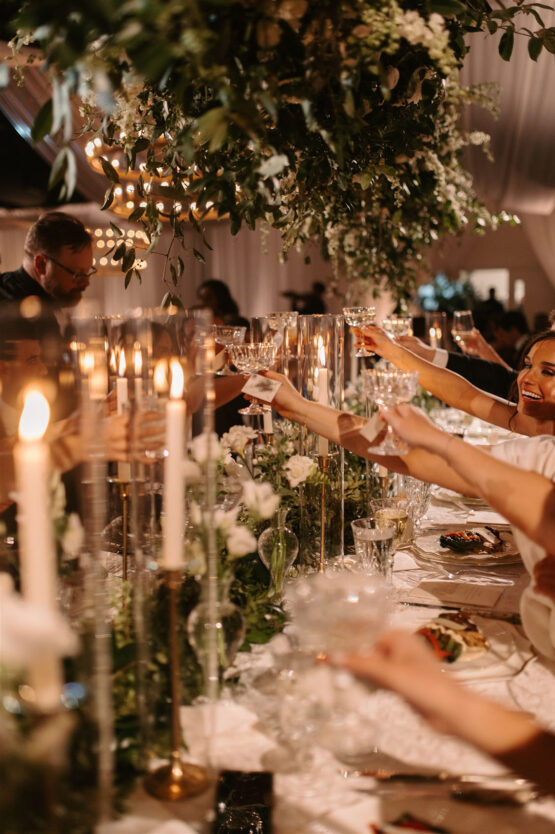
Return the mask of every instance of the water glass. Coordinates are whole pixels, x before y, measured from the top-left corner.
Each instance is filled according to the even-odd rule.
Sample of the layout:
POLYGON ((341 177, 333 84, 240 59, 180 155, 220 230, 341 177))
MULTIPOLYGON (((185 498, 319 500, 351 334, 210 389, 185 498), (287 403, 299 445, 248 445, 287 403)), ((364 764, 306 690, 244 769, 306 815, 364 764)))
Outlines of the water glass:
POLYGON ((391 497, 380 499, 375 499, 370 502, 371 511, 376 520, 376 523, 381 526, 388 525, 393 525, 395 529, 393 540, 393 549, 395 550, 409 542, 412 537, 412 525, 408 500, 402 496, 391 496, 391 497))
POLYGON ((387 583, 391 585, 394 551, 394 545, 396 530, 395 524, 375 517, 362 518, 351 522, 355 546, 355 553, 361 568, 384 578, 387 583))
POLYGON ((406 498, 408 513, 414 529, 418 530, 422 519, 428 511, 431 498, 431 484, 429 483, 407 475, 396 475, 396 479, 398 496, 406 498))

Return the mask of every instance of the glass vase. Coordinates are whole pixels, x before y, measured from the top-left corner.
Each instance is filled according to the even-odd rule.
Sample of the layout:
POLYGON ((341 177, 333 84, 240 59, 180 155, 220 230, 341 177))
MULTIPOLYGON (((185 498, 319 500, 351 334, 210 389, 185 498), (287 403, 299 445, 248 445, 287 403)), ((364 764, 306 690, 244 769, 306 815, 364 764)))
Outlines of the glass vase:
POLYGON ((261 560, 271 574, 270 596, 278 596, 282 594, 284 580, 288 570, 293 564, 298 554, 299 544, 297 537, 293 531, 285 525, 288 509, 278 509, 273 524, 262 532, 258 540, 258 553, 261 560))
POLYGON ((218 592, 217 614, 215 623, 210 624, 208 604, 205 599, 195 606, 189 615, 187 622, 187 632, 189 642, 206 676, 208 668, 208 656, 211 637, 210 630, 214 627, 217 653, 220 685, 223 679, 223 673, 232 663, 244 639, 246 631, 246 626, 241 609, 229 599, 229 590, 233 577, 220 581, 218 592))

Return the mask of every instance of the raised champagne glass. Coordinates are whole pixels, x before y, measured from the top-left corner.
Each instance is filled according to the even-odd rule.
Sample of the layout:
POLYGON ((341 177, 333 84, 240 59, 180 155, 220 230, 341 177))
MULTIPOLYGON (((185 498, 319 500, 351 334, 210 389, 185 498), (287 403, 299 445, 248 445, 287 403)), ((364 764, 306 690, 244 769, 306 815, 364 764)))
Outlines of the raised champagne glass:
POLYGON ((217 372, 216 376, 225 376, 234 374, 229 365, 229 351, 232 345, 239 345, 243 343, 245 338, 246 330, 246 326, 234 326, 212 325, 212 334, 216 343, 225 347, 226 351, 226 360, 224 366, 217 372))
MULTIPOLYGON (((393 368, 385 369, 368 369, 363 372, 364 387, 368 396, 376 405, 391 407, 403 402, 409 402, 415 395, 418 382, 418 373, 414 371, 407 371, 393 368)), ((388 424, 386 436, 380 445, 370 447, 370 451, 374 454, 393 455, 406 454, 409 450, 407 445, 393 433, 392 429, 388 424)))
POLYGON ((413 336, 412 319, 411 315, 392 315, 385 318, 382 323, 382 327, 388 334, 394 338, 407 335, 413 336))
POLYGON ((473 336, 473 332, 474 324, 472 312, 468 311, 455 311, 453 315, 453 320, 451 332, 454 341, 463 349, 467 340, 473 336))
MULTIPOLYGON (((256 342, 238 345, 231 345, 230 350, 231 360, 233 364, 240 372, 248 374, 252 376, 261 370, 268 370, 273 367, 275 360, 275 345, 270 342, 256 342)), ((265 412, 265 407, 259 404, 251 403, 248 407, 240 409, 238 413, 251 416, 261 415, 265 412)))
MULTIPOLYGON (((359 306, 357 307, 344 307, 343 312, 344 320, 351 328, 362 328, 367 325, 375 324, 376 312, 375 307, 371 306, 359 306)), ((363 347, 358 347, 354 356, 361 357, 373 356, 373 352, 363 347)))

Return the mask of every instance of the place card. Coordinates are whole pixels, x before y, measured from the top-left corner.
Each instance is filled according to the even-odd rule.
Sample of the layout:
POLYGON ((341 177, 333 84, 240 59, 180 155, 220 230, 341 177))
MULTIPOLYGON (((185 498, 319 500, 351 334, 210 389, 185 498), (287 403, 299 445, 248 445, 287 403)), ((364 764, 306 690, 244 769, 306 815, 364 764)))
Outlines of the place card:
POLYGON ((465 606, 469 605, 487 608, 493 608, 504 591, 504 587, 481 585, 474 583, 455 582, 443 580, 423 580, 418 586, 407 593, 404 601, 427 605, 450 605, 465 606))
POLYGON ((377 411, 366 423, 360 431, 360 435, 366 439, 371 445, 386 426, 386 424, 377 411))
POLYGON ((282 382, 257 374, 253 374, 246 382, 242 389, 242 393, 246 394, 267 403, 271 403, 280 387, 282 382))

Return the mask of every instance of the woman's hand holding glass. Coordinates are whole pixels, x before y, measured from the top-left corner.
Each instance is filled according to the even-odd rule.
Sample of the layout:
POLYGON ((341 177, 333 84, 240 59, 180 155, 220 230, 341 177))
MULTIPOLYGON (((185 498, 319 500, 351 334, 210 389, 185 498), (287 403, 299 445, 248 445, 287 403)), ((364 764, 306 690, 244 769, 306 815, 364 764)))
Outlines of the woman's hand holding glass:
POLYGON ((410 447, 423 448, 430 452, 442 455, 448 442, 452 437, 436 427, 426 415, 419 409, 407 403, 402 403, 389 408, 383 408, 379 411, 382 417, 394 431, 397 436, 410 447))

